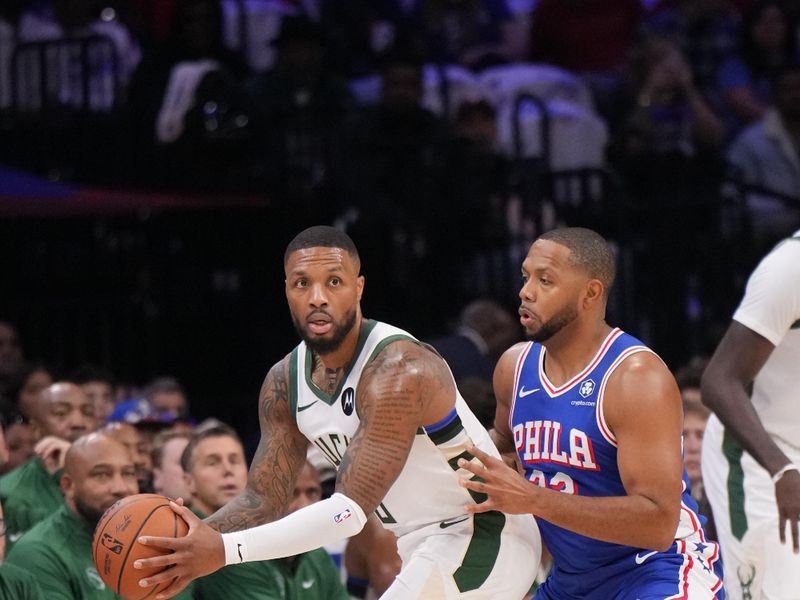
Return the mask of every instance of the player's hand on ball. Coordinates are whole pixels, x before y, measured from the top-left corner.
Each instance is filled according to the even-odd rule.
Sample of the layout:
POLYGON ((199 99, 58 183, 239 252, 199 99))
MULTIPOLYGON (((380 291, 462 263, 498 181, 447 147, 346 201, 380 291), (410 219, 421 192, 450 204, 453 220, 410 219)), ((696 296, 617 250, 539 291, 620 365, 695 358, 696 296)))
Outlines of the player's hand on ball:
POLYGON ((511 514, 531 514, 535 487, 515 470, 501 460, 487 454, 474 446, 468 448, 468 452, 474 456, 479 462, 460 459, 458 463, 459 467, 472 473, 472 478, 460 478, 460 484, 469 490, 487 495, 487 499, 481 503, 465 505, 465 511, 472 513, 478 513, 492 511, 499 511, 511 514))
POLYGON ((151 558, 137 560, 134 566, 138 569, 157 568, 165 569, 156 574, 142 579, 139 584, 144 588, 163 582, 173 581, 155 596, 157 600, 169 598, 180 592, 193 580, 213 572, 225 565, 225 552, 221 534, 206 524, 187 508, 175 502, 170 502, 171 509, 189 524, 188 535, 179 538, 167 537, 141 536, 138 541, 142 544, 172 551, 173 552, 151 558))

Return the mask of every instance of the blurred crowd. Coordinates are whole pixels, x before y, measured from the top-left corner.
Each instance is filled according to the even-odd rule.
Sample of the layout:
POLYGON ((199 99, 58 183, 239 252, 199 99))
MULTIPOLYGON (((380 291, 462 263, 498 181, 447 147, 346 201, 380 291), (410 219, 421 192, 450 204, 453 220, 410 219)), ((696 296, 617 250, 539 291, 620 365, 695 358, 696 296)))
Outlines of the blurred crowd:
POLYGON ((432 316, 416 328, 430 331, 453 310, 444 290, 460 290, 459 303, 484 295, 514 300, 519 252, 537 233, 561 223, 593 226, 618 245, 621 267, 621 298, 610 311, 674 362, 711 348, 755 259, 800 223, 800 75, 798 53, 800 4, 794 0, 611 0, 387 0, 378 2, 303 0, 14 0, 0 6, 0 130, 9 142, 0 146, 0 163, 55 180, 156 192, 257 195, 293 217, 344 226, 381 269, 371 271, 371 299, 382 309, 425 304, 432 316))

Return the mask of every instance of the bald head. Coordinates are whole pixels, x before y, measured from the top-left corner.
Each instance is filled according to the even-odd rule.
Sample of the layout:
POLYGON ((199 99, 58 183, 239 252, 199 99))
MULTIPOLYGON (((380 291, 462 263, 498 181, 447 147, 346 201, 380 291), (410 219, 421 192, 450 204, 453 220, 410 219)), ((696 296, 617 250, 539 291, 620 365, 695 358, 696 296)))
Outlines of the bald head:
POLYGON ((61 484, 69 508, 84 519, 91 526, 95 526, 105 510, 121 498, 138 493, 138 487, 134 464, 126 448, 120 443, 104 433, 90 433, 75 440, 68 451, 65 458, 64 473, 61 484))
POLYGON ((41 392, 34 402, 31 413, 31 419, 38 431, 39 438, 51 435, 73 442, 81 436, 94 430, 96 426, 94 405, 78 385, 68 382, 58 382, 51 385, 41 392))

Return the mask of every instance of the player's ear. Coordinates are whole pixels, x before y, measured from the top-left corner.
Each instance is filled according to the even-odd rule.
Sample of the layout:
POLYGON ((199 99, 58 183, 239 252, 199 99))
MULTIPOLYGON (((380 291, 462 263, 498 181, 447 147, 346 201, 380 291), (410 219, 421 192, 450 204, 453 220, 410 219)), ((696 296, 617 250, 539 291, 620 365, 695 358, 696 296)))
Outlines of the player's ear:
POLYGON ((596 279, 590 279, 587 284, 583 302, 585 308, 589 308, 593 305, 603 301, 604 293, 604 286, 600 280, 596 279))
POLYGON ((357 298, 360 303, 362 297, 365 283, 365 279, 363 275, 359 275, 356 281, 357 293, 357 298))

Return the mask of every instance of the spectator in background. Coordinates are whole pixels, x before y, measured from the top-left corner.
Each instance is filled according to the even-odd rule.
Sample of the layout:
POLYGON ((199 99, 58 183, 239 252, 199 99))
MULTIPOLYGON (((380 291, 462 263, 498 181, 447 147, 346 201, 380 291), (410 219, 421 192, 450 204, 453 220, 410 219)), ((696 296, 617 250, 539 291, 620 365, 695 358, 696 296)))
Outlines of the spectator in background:
POLYGON ((152 453, 153 475, 153 486, 154 492, 174 499, 181 498, 188 502, 192 496, 185 480, 181 460, 182 453, 192 436, 190 431, 179 429, 168 429, 157 433, 153 441, 152 453))
POLYGON ((110 422, 99 431, 119 442, 128 450, 135 468, 138 486, 141 493, 149 493, 153 491, 152 481, 153 473, 150 444, 148 439, 131 423, 121 422, 110 422))
POLYGON ((521 58, 525 52, 523 35, 514 25, 506 0, 419 0, 416 7, 418 12, 417 33, 422 36, 422 47, 428 61, 438 64, 458 64, 477 71, 483 68, 521 58))
POLYGON ((450 367, 458 387, 467 403, 483 425, 488 428, 492 427, 496 408, 492 391, 492 377, 497 360, 503 352, 520 339, 520 325, 505 308, 493 300, 481 299, 470 303, 462 309, 455 331, 450 335, 431 340, 431 344, 445 360, 450 367))
POLYGON ((177 379, 170 377, 160 377, 152 381, 146 385, 143 391, 144 398, 150 405, 156 414, 163 417, 170 416, 175 420, 181 420, 188 419, 190 414, 188 402, 185 392, 183 388, 177 379))
POLYGON ((60 470, 63 466, 66 450, 75 439, 94 430, 96 425, 93 414, 94 406, 78 386, 69 382, 59 382, 50 386, 39 395, 30 419, 38 440, 37 446, 41 451, 13 471, 0 478, 0 498, 6 510, 7 541, 12 545, 26 531, 57 509, 64 502, 59 484, 60 470))
POLYGON ((738 55, 730 57, 721 65, 719 73, 719 87, 724 95, 729 120, 728 127, 731 133, 735 133, 743 126, 762 118, 770 107, 772 99, 772 82, 776 73, 783 67, 797 58, 795 52, 795 42, 786 13, 781 3, 775 0, 767 0, 756 3, 744 15, 741 33, 741 48, 738 55))
POLYGON ((717 76, 721 65, 729 58, 735 55, 739 44, 739 16, 728 0, 660 0, 642 26, 644 37, 656 35, 670 40, 678 47, 690 66, 693 77, 693 84, 714 110, 719 110, 723 103, 719 89, 717 76))
POLYGON ((27 10, 22 14, 19 24, 19 40, 23 42, 45 41, 101 35, 110 39, 116 51, 116 55, 119 81, 124 85, 128 83, 133 72, 141 60, 141 50, 125 24, 121 23, 115 11, 106 7, 101 15, 95 3, 88 0, 39 0, 29 3, 27 10))
MULTIPOLYGON (((281 600, 299 597, 314 599, 347 600, 347 595, 339 579, 339 575, 331 559, 322 548, 296 557, 234 565, 195 581, 195 597, 199 600, 224 600, 230 597, 231 590, 235 588, 240 596, 253 599, 281 600)), ((185 448, 182 457, 182 464, 191 494, 191 509, 202 518, 215 512, 245 488, 247 481, 247 468, 242 445, 234 430, 226 426, 218 426, 196 434, 185 448)), ((307 463, 295 485, 294 497, 289 506, 289 513, 319 500, 321 496, 321 487, 314 467, 307 463)))
POLYGON ((773 88, 774 102, 762 119, 742 131, 732 142, 727 153, 728 179, 741 187, 754 242, 754 251, 762 253, 779 238, 788 234, 800 224, 800 64, 795 63, 782 68, 774 79, 773 88))
MULTIPOLYGON (((0 502, 0 600, 45 600, 33 574, 13 564, 5 562, 5 526, 4 522, 2 505, 0 502)), ((2 426, 0 426, 0 446, 2 446, 2 426)))
POLYGON ((484 270, 473 264, 499 247, 505 248, 508 241, 508 204, 511 193, 512 169, 511 162, 498 151, 497 111, 487 100, 461 102, 456 112, 447 160, 448 182, 440 201, 444 211, 459 215, 459 219, 451 221, 450 225, 441 232, 442 242, 438 251, 450 257, 450 264, 462 266, 449 269, 451 278, 450 289, 460 291, 469 297, 491 293, 484 270))
POLYGON ((95 408, 95 416, 99 424, 106 422, 116 406, 116 398, 115 385, 113 376, 108 370, 91 365, 84 365, 72 373, 70 380, 78 384, 94 404, 95 408))
POLYGON ((4 421, 5 427, 5 439, 8 455, 4 464, 0 464, 0 476, 6 474, 27 461, 34 456, 34 447, 36 443, 36 438, 33 426, 21 415, 15 412, 8 411, 0 416, 0 420, 4 421))
POLYGON ((624 73, 628 67, 636 32, 641 22, 643 11, 640 0, 540 0, 533 12, 529 58, 534 62, 552 64, 581 75, 592 90, 600 114, 615 123, 618 118, 619 96, 624 73))
POLYGON ((694 84, 693 72, 676 45, 667 38, 653 36, 644 40, 638 48, 634 92, 624 128, 619 132, 613 158, 626 183, 627 195, 633 202, 641 226, 630 232, 640 249, 641 261, 637 273, 642 273, 636 287, 643 305, 650 306, 649 341, 669 365, 684 360, 686 353, 699 350, 700 328, 692 325, 690 321, 701 317, 687 309, 703 291, 690 289, 691 277, 701 282, 706 279, 696 258, 705 252, 703 244, 710 239, 707 233, 714 225, 714 204, 708 200, 716 197, 722 168, 717 157, 723 140, 723 126, 694 84), (682 272, 683 279, 666 288, 656 283, 665 272, 682 272), (683 244, 674 244, 675 231, 681 231, 683 244))
POLYGON ((327 61, 323 28, 318 24, 301 16, 283 19, 279 35, 275 42, 277 58, 274 68, 253 78, 247 86, 262 147, 256 149, 259 163, 256 167, 263 173, 268 190, 277 193, 286 201, 299 202, 310 210, 329 212, 316 213, 321 220, 335 218, 336 204, 321 202, 328 185, 328 170, 336 147, 338 130, 352 103, 347 83, 327 61))
POLYGON ((449 134, 448 125, 444 120, 421 106, 423 87, 421 62, 413 54, 398 52, 389 56, 382 65, 380 102, 376 106, 352 117, 347 124, 345 149, 340 158, 342 196, 351 200, 358 218, 349 231, 364 249, 365 265, 372 264, 371 291, 367 300, 370 312, 386 314, 412 305, 419 308, 406 316, 425 321, 416 323, 420 329, 429 330, 441 323, 445 305, 451 307, 454 299, 445 295, 433 296, 424 287, 412 283, 452 276, 452 263, 446 261, 450 251, 446 246, 454 226, 449 202, 442 202, 451 181, 445 176, 449 134))
POLYGON ((224 47, 222 39, 222 14, 219 0, 176 0, 168 40, 144 59, 131 84, 129 105, 133 129, 137 136, 137 161, 152 155, 152 163, 145 162, 140 172, 153 174, 156 183, 206 191, 214 186, 238 182, 229 178, 241 157, 239 153, 248 135, 247 125, 249 120, 243 109, 244 102, 241 88, 247 69, 240 57, 224 47))
POLYGON ((4 396, 8 383, 8 379, 22 366, 23 358, 23 354, 17 330, 11 323, 4 321, 0 321, 0 399, 4 396))
POLYGON ((20 413, 27 419, 31 418, 33 408, 37 401, 39 394, 53 383, 52 377, 48 369, 43 364, 30 363, 21 365, 14 375, 9 380, 7 393, 9 402, 13 410, 20 413))
POLYGON ((684 419, 683 424, 683 446, 684 466, 690 483, 692 498, 697 502, 699 513, 706 517, 705 530, 710 539, 717 540, 716 529, 711 508, 703 484, 701 465, 702 445, 704 433, 710 412, 701 402, 683 399, 683 406, 684 419))
MULTIPOLYGON (((26 2, 25 0, 6 0, 0 4, 0 110, 8 109, 11 105, 12 100, 11 71, 11 63, 15 46, 17 41, 17 22, 26 2)), ((0 395, 2 395, 2 389, 0 389, 0 395)))
POLYGON ((40 523, 24 535, 9 553, 8 562, 33 574, 46 597, 68 600, 110 600, 118 598, 101 580, 92 559, 92 538, 94 530, 105 510, 120 499, 138 492, 134 467, 126 450, 122 445, 105 435, 94 433, 76 439, 67 453, 60 485, 66 500, 40 523))
POLYGON ((682 399, 684 403, 691 403, 702 404, 701 393, 701 379, 708 362, 707 358, 699 356, 693 356, 686 365, 678 369, 675 373, 675 378, 680 390, 682 399))

